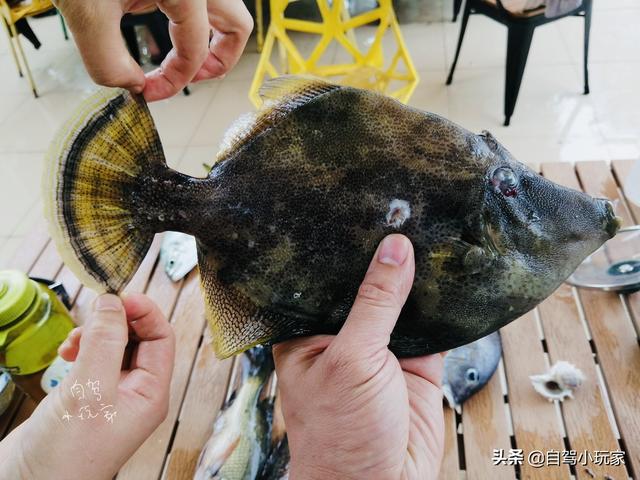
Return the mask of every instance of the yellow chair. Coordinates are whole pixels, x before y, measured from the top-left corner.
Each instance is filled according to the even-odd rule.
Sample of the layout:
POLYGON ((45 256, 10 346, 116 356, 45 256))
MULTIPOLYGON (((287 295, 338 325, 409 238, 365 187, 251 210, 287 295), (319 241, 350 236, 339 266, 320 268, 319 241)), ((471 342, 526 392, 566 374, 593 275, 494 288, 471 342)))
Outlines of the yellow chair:
POLYGON ((342 0, 315 0, 323 21, 317 22, 284 17, 285 11, 291 0, 271 0, 270 5, 271 18, 259 61, 248 96, 257 108, 262 104, 258 92, 267 75, 272 78, 287 74, 304 74, 330 78, 337 83, 374 90, 389 95, 406 103, 417 85, 419 78, 405 44, 390 0, 379 0, 377 8, 351 17, 342 0), (289 32, 300 32, 313 35, 319 39, 309 54, 303 54, 301 45, 296 45, 296 39, 289 32), (328 49, 333 42, 338 44, 343 57, 347 57, 351 61, 343 62, 344 58, 335 58, 327 64, 320 61, 326 57, 328 49), (368 38, 359 42, 356 34, 358 29, 367 25, 376 25, 367 27, 368 38))
MULTIPOLYGON (((23 70, 20 63, 22 60, 33 94, 37 99, 38 95, 35 83, 15 25, 21 19, 47 12, 55 7, 51 0, 33 0, 29 3, 19 3, 12 7, 4 0, 0 0, 0 21, 5 25, 5 29, 7 33, 10 49, 20 76, 23 77, 23 70)), ((67 32, 63 17, 60 16, 64 37, 68 39, 67 32)))

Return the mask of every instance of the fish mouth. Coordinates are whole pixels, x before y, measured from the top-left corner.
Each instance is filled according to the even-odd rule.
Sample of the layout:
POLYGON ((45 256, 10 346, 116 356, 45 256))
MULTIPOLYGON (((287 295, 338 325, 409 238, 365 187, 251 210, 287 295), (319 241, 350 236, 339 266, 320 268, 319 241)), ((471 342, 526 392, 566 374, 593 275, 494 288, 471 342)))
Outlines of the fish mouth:
POLYGON ((622 224, 622 219, 618 216, 615 213, 613 205, 611 201, 604 199, 600 199, 603 202, 604 208, 605 223, 604 228, 609 236, 609 238, 613 238, 619 230, 622 224))
POLYGON ((441 388, 444 396, 446 398, 448 405, 459 413, 461 413, 461 408, 460 404, 456 401, 455 397, 449 385, 444 383, 441 388))

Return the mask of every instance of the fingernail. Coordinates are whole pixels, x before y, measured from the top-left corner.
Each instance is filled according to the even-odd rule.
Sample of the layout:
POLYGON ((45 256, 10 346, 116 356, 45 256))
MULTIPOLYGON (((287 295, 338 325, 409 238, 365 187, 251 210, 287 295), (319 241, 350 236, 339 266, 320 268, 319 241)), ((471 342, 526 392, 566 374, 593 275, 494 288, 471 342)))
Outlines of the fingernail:
POLYGON ((122 311, 122 305, 121 301, 117 296, 109 294, 99 296, 95 301, 94 306, 94 311, 122 311))
POLYGON ((409 250, 409 242, 407 238, 401 235, 391 235, 384 238, 379 249, 378 259, 379 263, 395 266, 399 266, 403 264, 407 258, 409 250))

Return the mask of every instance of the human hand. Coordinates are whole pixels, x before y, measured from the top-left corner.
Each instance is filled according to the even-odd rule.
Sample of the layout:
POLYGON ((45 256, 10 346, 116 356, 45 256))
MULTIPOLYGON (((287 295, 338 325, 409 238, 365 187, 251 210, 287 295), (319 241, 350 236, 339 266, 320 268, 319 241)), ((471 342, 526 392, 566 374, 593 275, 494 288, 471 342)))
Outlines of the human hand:
POLYGON ((99 296, 94 303, 94 313, 86 325, 74 329, 58 351, 65 360, 75 361, 67 377, 39 405, 28 420, 10 434, 0 445, 0 463, 10 478, 110 479, 165 418, 168 410, 170 381, 173 368, 175 343, 173 330, 155 304, 145 295, 131 294, 122 301, 115 295, 99 296), (130 330, 137 342, 128 369, 121 370, 130 330), (97 392, 89 388, 88 381, 99 381, 97 392), (116 413, 110 422, 104 415, 107 411, 116 413), (82 385, 82 396, 79 387, 74 385, 82 385), (101 410, 107 404, 112 407, 101 410), (73 417, 65 418, 66 413, 73 417))
POLYGON ((73 33, 85 65, 92 79, 100 85, 126 88, 135 93, 143 93, 146 100, 151 101, 167 98, 182 90, 189 82, 219 77, 225 74, 237 63, 253 27, 253 20, 241 0, 53 0, 64 17, 73 33), (170 18, 169 31, 174 47, 159 67, 146 75, 129 54, 120 34, 120 20, 125 13, 133 13, 147 10, 155 5, 170 18))
POLYGON ((440 387, 444 360, 440 354, 416 358, 397 359, 388 348, 391 333, 412 286, 414 273, 414 258, 411 243, 403 235, 389 235, 379 246, 346 322, 337 336, 317 336, 292 340, 275 345, 273 351, 291 455, 291 479, 429 479, 437 477, 443 452, 444 432, 442 394, 440 387))

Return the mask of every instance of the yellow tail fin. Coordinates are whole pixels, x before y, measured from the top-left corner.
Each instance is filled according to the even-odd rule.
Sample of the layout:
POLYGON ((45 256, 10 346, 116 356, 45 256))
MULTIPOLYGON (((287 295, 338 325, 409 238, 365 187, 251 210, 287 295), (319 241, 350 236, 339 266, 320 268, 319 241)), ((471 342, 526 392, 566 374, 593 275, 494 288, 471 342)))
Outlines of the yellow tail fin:
POLYGON ((159 137, 148 109, 142 97, 132 95, 123 89, 103 89, 85 101, 62 129, 51 146, 43 182, 45 205, 45 215, 49 223, 50 232, 65 262, 84 284, 100 292, 120 292, 136 271, 151 243, 155 232, 150 224, 140 217, 143 211, 134 201, 142 181, 141 174, 167 167, 159 137))

